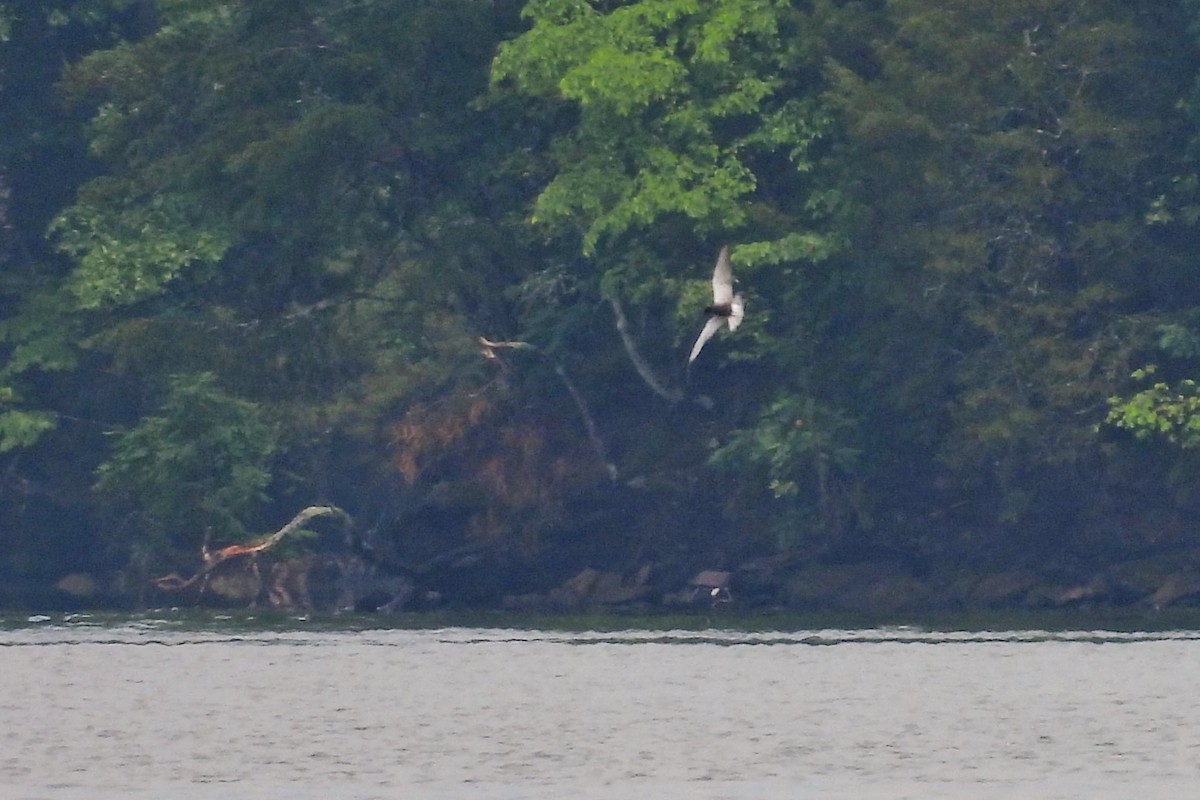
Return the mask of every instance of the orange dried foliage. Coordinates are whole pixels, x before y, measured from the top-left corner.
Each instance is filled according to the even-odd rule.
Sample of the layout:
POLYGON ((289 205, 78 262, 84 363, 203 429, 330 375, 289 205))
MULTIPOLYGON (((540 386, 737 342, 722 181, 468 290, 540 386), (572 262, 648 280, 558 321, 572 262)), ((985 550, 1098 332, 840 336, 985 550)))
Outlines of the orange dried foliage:
POLYGON ((407 483, 413 484, 436 465, 441 480, 447 477, 475 486, 486 499, 485 507, 468 522, 468 532, 474 537, 488 541, 518 532, 530 548, 536 543, 537 533, 560 517, 566 498, 603 475, 581 432, 559 418, 510 409, 506 419, 501 419, 503 408, 481 394, 433 406, 415 405, 392 429, 396 451, 391 462, 407 483))
POLYGON ((484 395, 475 395, 463 403, 447 403, 432 407, 422 404, 415 404, 392 429, 392 438, 395 451, 392 461, 393 465, 409 484, 414 483, 426 466, 451 451, 475 428, 488 417, 493 407, 484 395))

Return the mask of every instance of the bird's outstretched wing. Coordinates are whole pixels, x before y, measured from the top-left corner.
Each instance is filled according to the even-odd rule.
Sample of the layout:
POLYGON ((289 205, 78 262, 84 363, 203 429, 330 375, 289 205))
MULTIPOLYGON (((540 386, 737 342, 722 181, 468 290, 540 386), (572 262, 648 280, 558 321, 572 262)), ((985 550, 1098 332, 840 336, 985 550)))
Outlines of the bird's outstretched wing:
POLYGON ((714 269, 712 281, 713 285, 714 305, 721 306, 733 302, 733 279, 728 246, 722 246, 714 269))
POLYGON ((718 316, 713 316, 707 320, 694 345, 688 360, 689 364, 694 361, 701 351, 706 342, 713 337, 725 321, 725 318, 718 316))
POLYGON ((735 331, 744 318, 745 306, 742 294, 739 293, 733 297, 730 304, 731 312, 728 318, 728 326, 730 331, 735 331))

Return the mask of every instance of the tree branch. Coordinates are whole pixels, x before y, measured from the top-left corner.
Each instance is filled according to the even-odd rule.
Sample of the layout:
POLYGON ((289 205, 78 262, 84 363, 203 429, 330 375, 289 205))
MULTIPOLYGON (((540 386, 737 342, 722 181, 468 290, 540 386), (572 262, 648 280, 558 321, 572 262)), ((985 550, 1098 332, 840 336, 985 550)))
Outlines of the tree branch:
POLYGON ((641 355, 630 332, 628 323, 619 300, 615 295, 609 295, 607 298, 613 310, 616 322, 616 327, 629 357, 636 371, 649 388, 656 394, 672 403, 677 403, 685 397, 684 392, 676 388, 667 388, 658 378, 649 364, 641 355))
POLYGON ((276 532, 249 543, 228 545, 215 551, 209 551, 207 534, 201 546, 202 568, 189 578, 184 578, 175 572, 150 580, 157 588, 167 590, 181 590, 190 586, 213 571, 219 565, 232 558, 242 556, 254 556, 275 546, 287 536, 297 531, 308 521, 319 516, 338 516, 347 524, 351 522, 351 517, 337 506, 309 506, 298 513, 293 519, 276 532))
POLYGON ((573 382, 562 365, 550 359, 536 346, 526 342, 516 341, 492 341, 481 336, 477 338, 484 348, 483 353, 486 358, 495 360, 506 370, 508 365, 494 351, 499 348, 505 348, 531 350, 537 352, 549 361, 570 395, 578 410, 588 438, 598 458, 603 465, 611 480, 615 481, 618 475, 616 466, 609 460, 606 447, 599 433, 598 427, 586 401, 573 382))

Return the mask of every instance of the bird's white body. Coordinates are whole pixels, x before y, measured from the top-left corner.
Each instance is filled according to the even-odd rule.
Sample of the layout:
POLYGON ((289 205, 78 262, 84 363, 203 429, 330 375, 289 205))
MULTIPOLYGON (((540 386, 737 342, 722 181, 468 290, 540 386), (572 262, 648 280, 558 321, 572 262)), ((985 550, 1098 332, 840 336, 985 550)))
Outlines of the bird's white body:
POLYGON ((712 338, 723 325, 727 325, 730 331, 735 331, 744 318, 745 310, 744 300, 741 294, 735 294, 733 290, 733 278, 727 245, 721 249, 714 269, 712 281, 714 303, 705 310, 710 316, 695 342, 688 360, 689 364, 694 361, 708 340, 712 338))

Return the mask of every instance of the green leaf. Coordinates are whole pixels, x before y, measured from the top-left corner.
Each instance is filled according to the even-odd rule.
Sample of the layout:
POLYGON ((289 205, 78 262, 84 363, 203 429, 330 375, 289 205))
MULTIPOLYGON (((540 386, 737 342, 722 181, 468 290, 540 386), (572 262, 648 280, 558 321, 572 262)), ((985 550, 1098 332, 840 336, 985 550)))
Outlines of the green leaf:
POLYGON ((31 446, 39 440, 42 435, 56 427, 56 420, 53 415, 45 412, 14 410, 0 411, 0 452, 31 446))

